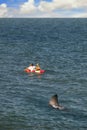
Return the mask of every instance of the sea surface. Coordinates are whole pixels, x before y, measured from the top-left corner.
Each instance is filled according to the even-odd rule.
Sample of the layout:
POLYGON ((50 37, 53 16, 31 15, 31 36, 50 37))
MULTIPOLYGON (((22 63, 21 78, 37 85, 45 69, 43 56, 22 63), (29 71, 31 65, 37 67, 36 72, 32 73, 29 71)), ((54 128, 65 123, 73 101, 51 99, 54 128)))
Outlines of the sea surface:
POLYGON ((2 19, 1 17, 0 22, 0 130, 87 130, 87 19, 38 19, 40 18, 34 19, 22 19, 18 18, 18 19, 14 18, 2 19), (28 74, 24 72, 24 69, 29 66, 32 62, 35 66, 38 62, 41 68, 45 70, 45 73, 41 75, 39 74, 28 74), (48 105, 49 100, 54 94, 58 94, 59 104, 65 107, 65 110, 60 110, 54 109, 48 105))

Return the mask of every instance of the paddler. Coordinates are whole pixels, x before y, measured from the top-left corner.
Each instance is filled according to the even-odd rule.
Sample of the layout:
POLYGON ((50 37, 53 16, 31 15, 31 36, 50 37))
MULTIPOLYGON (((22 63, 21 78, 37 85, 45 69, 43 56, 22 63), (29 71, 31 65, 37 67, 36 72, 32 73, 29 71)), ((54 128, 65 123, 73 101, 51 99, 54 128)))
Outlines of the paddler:
POLYGON ((35 71, 35 66, 32 64, 30 64, 28 68, 31 72, 35 71))
POLYGON ((38 71, 42 70, 41 69, 39 65, 40 64, 36 64, 35 70, 38 71))

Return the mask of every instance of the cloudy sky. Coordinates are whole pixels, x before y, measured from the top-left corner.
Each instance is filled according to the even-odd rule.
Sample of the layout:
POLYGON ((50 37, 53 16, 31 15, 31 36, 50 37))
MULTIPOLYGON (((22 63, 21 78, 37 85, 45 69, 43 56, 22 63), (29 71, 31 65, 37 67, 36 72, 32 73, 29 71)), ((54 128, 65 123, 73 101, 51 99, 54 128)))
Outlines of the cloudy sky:
POLYGON ((23 17, 31 18, 29 17, 38 18, 45 18, 43 17, 48 18, 70 18, 68 17, 75 18, 87 18, 87 0, 0 0, 0 18, 7 17, 21 17, 25 18, 23 17))

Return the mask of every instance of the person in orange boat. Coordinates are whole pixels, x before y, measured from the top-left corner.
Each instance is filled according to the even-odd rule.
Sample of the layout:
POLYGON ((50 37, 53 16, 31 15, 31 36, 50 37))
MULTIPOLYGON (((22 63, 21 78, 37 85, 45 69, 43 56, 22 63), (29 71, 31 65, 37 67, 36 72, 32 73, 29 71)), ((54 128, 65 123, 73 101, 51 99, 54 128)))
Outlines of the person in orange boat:
POLYGON ((35 71, 40 71, 41 69, 39 65, 40 64, 36 64, 35 71))
POLYGON ((27 68, 32 72, 35 71, 35 66, 32 64, 29 64, 31 65, 27 68))

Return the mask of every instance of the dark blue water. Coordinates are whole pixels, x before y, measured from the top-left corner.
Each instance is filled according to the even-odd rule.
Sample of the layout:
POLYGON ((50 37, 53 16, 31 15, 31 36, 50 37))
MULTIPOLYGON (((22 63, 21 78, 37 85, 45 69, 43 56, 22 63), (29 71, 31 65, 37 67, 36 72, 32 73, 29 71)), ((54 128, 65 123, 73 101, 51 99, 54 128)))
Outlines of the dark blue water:
POLYGON ((0 130, 87 130, 87 19, 0 19, 0 130), (23 71, 30 63, 35 63, 33 64, 39 63, 42 69, 46 70, 43 75, 32 74, 28 74, 23 71), (50 108, 48 104, 49 100, 54 94, 58 94, 60 104, 66 108, 66 109, 62 111, 50 108))

